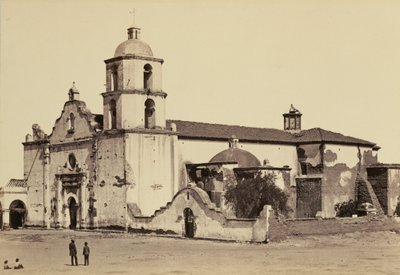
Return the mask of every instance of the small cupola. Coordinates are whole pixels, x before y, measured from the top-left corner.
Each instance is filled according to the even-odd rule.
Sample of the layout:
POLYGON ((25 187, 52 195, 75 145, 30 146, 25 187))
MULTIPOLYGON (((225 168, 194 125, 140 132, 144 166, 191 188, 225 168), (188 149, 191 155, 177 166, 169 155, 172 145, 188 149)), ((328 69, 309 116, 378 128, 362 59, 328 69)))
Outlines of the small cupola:
POLYGON ((284 113, 283 115, 284 119, 284 130, 287 131, 294 133, 297 132, 301 131, 301 117, 302 115, 299 110, 294 107, 292 103, 288 113, 284 113))

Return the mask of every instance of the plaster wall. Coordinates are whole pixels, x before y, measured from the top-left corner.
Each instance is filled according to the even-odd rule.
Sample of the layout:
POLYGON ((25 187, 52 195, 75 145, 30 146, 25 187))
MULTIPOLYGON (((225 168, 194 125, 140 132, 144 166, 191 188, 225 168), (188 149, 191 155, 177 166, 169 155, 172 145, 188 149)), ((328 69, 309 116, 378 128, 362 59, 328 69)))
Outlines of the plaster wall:
POLYGON ((128 196, 128 203, 135 203, 140 210, 142 215, 149 216, 153 214, 156 210, 170 202, 175 194, 178 190, 176 182, 176 175, 175 171, 176 163, 174 149, 176 137, 172 135, 160 134, 131 133, 127 135, 126 144, 126 165, 128 170, 132 171, 132 180, 134 183, 133 187, 129 189, 128 196))
POLYGON ((183 236, 185 235, 185 226, 184 209, 189 208, 193 211, 196 227, 195 238, 203 238, 242 241, 256 241, 261 242, 266 240, 268 229, 268 220, 271 209, 268 205, 261 213, 259 219, 253 220, 226 219, 222 213, 215 210, 207 195, 203 190, 196 188, 196 192, 192 188, 188 188, 181 191, 167 207, 156 214, 155 216, 145 220, 136 219, 133 217, 129 227, 136 228, 140 228, 154 230, 172 231, 183 236))
POLYGON ((120 116, 121 127, 126 129, 133 128, 145 128, 145 101, 148 99, 152 99, 155 104, 155 118, 156 128, 160 128, 165 129, 166 125, 165 111, 165 98, 161 96, 146 95, 134 94, 122 94, 120 97, 119 106, 121 117, 120 116))
POLYGON ((144 66, 149 63, 152 67, 152 86, 151 91, 162 91, 162 65, 160 62, 144 60, 134 59, 128 59, 126 60, 122 60, 122 79, 120 79, 119 87, 122 87, 122 89, 144 89, 144 66))
POLYGON ((26 223, 30 225, 43 225, 43 214, 44 208, 43 201, 44 181, 43 174, 44 176, 43 159, 43 149, 41 145, 32 143, 30 144, 24 144, 24 177, 27 182, 27 203, 28 213, 26 223))
POLYGON ((96 166, 96 181, 94 184, 93 189, 95 201, 94 206, 96 210, 96 215, 94 223, 95 227, 114 225, 125 226, 126 222, 126 193, 125 174, 124 135, 115 135, 113 136, 100 136, 97 143, 96 166))
POLYGON ((351 200, 356 200, 355 189, 356 191, 356 178, 358 171, 362 177, 366 178, 366 166, 375 162, 376 161, 376 157, 369 158, 373 153, 371 148, 346 145, 336 145, 326 144, 324 150, 324 172, 321 190, 322 194, 322 217, 334 217, 336 213, 334 209, 335 204, 351 200))

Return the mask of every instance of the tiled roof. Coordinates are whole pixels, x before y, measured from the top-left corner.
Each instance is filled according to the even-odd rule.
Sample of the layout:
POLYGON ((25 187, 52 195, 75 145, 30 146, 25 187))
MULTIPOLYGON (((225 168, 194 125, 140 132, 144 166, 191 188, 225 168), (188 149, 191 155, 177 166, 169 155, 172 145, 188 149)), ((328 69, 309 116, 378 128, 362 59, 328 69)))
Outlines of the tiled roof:
POLYGON ((21 179, 10 179, 9 183, 5 186, 8 187, 26 187, 26 181, 21 179))
POLYGON ((308 130, 304 130, 296 134, 292 134, 283 130, 268 128, 261 128, 247 127, 234 125, 214 124, 198 122, 175 120, 167 120, 167 126, 169 127, 171 123, 177 124, 176 125, 178 136, 182 138, 227 140, 233 136, 233 135, 241 141, 260 142, 267 143, 288 144, 319 143, 343 144, 364 145, 372 148, 375 144, 375 143, 360 139, 342 135, 342 134, 329 131, 319 128, 313 128, 308 130))

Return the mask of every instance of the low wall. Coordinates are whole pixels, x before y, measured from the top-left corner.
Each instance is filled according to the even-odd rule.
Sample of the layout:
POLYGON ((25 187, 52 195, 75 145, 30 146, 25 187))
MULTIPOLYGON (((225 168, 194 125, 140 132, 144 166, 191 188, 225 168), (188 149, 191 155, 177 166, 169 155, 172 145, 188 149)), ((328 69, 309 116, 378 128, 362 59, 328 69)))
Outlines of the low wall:
POLYGON ((276 241, 284 239, 288 236, 319 235, 339 234, 355 232, 393 231, 400 232, 400 224, 392 219, 385 216, 362 216, 364 217, 350 218, 313 219, 295 220, 290 220, 280 221, 275 217, 271 220, 270 224, 269 237, 271 241, 276 241))
POLYGON ((133 229, 172 232, 182 236, 186 235, 184 211, 188 208, 193 212, 195 224, 194 238, 200 238, 239 241, 265 242, 267 238, 268 226, 268 221, 271 210, 271 206, 265 206, 258 219, 236 219, 226 218, 223 214, 210 200, 206 192, 200 188, 194 187, 184 189, 177 193, 172 201, 166 207, 159 210, 151 217, 139 217, 130 213, 131 220, 128 226, 133 229))

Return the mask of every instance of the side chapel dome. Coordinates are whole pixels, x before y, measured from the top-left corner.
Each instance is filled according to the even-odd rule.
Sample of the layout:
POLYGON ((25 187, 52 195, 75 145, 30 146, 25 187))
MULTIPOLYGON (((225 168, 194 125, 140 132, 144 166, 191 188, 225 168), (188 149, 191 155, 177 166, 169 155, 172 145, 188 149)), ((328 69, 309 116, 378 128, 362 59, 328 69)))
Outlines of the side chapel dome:
POLYGON ((209 162, 236 162, 238 163, 238 167, 257 167, 262 166, 260 162, 254 155, 247 151, 237 148, 230 148, 225 150, 224 150, 214 156, 209 162))

